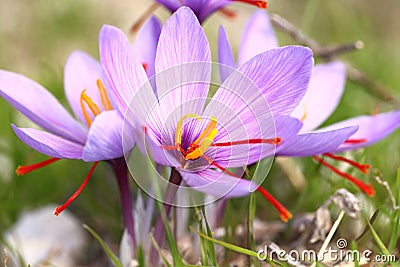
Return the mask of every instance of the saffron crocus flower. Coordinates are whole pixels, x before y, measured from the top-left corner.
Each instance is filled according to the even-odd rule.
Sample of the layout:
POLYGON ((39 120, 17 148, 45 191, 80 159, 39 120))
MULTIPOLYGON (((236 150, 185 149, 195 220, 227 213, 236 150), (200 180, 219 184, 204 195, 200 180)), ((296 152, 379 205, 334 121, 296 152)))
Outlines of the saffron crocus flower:
POLYGON ((228 5, 234 2, 241 2, 259 7, 260 8, 267 8, 267 1, 263 0, 259 1, 260 0, 154 0, 162 5, 173 13, 181 7, 184 6, 189 7, 195 14, 200 22, 201 23, 209 16, 213 13, 217 11, 222 9, 228 5))
MULTIPOLYGON (((77 159, 94 163, 88 175, 80 187, 66 203, 56 208, 55 215, 61 213, 76 198, 86 185, 99 161, 106 161, 111 164, 116 175, 120 191, 124 215, 124 223, 134 240, 133 222, 131 218, 132 204, 122 142, 123 117, 119 110, 115 110, 115 97, 119 97, 117 88, 114 83, 105 85, 101 64, 83 51, 74 51, 65 64, 64 82, 66 97, 74 114, 77 119, 73 118, 59 102, 55 97, 39 84, 22 75, 0 69, 0 95, 13 106, 33 122, 45 130, 20 128, 12 124, 13 129, 18 138, 34 149, 52 158, 43 162, 27 166, 18 166, 17 175, 25 174, 61 159, 77 159), (106 90, 110 87, 117 91, 106 90)), ((157 43, 160 29, 160 24, 155 18, 151 18, 138 35, 138 42, 129 47, 140 63, 138 67, 142 71, 148 70, 149 74, 154 73, 154 50, 157 43), (146 43, 146 47, 140 44, 140 41, 146 43)), ((127 146, 131 149, 134 144, 134 140, 127 146)), ((139 84, 132 90, 136 90, 141 86, 139 84)), ((105 66, 108 62, 100 62, 105 66)))
MULTIPOLYGON (((400 111, 389 112, 371 116, 363 116, 352 118, 315 131, 332 113, 336 108, 343 94, 346 76, 344 63, 338 62, 332 62, 328 63, 315 65, 310 81, 309 87, 303 99, 290 115, 302 121, 303 125, 300 131, 300 134, 322 132, 356 125, 360 128, 341 145, 331 150, 320 154, 332 159, 346 162, 366 173, 370 167, 368 164, 362 164, 334 154, 341 152, 371 145, 386 137, 400 126, 400 111)), ((239 50, 238 61, 238 66, 255 56, 268 50, 276 48, 278 44, 275 34, 266 12, 260 11, 255 13, 249 20, 244 30, 239 50)), ((339 175, 351 181, 367 194, 372 195, 375 193, 373 188, 354 177, 337 169, 315 153, 314 159, 339 175)), ((221 28, 219 39, 219 60, 223 63, 236 68, 236 65, 225 32, 221 28)), ((292 156, 305 156, 305 154, 294 153, 283 144, 278 148, 277 155, 292 156)), ((221 74, 223 79, 228 75, 227 68, 224 68, 221 74)))
MULTIPOLYGON (((246 166, 274 154, 276 145, 296 135, 301 127, 301 121, 288 117, 305 93, 313 64, 312 53, 308 48, 298 47, 287 47, 269 51, 254 58, 239 68, 237 72, 228 77, 206 106, 205 104, 209 89, 211 72, 211 59, 208 41, 195 15, 189 8, 183 7, 173 14, 162 29, 157 49, 155 63, 157 88, 155 94, 149 83, 136 93, 130 106, 130 101, 133 95, 117 103, 122 111, 129 110, 127 117, 129 122, 135 126, 135 133, 139 139, 137 143, 142 151, 146 154, 146 143, 154 160, 159 164, 173 167, 188 185, 196 190, 221 197, 237 197, 246 195, 257 189, 278 209, 283 220, 287 220, 292 215, 264 189, 248 180, 236 176, 226 169, 246 166), (270 109, 274 116, 275 126, 271 122, 270 109)), ((125 85, 125 95, 129 95, 131 91, 130 87, 147 78, 144 72, 132 72, 131 54, 126 36, 119 30, 110 26, 104 26, 104 41, 100 49, 101 57, 115 64, 107 64, 105 71, 107 83, 125 85)), ((337 147, 357 129, 351 127, 330 132, 308 136, 307 144, 316 149, 337 147), (311 143, 321 144, 318 148, 311 143)))

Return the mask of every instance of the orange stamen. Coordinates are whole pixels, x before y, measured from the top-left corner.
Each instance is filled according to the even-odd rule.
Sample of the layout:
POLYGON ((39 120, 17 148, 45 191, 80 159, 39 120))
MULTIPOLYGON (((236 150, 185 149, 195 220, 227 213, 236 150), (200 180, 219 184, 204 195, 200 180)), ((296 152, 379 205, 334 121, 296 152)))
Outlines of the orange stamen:
POLYGON ((101 101, 104 108, 104 110, 112 110, 113 108, 111 104, 111 102, 109 98, 106 90, 104 84, 100 81, 102 80, 98 79, 97 82, 98 89, 101 97, 101 101))
POLYGON ((97 161, 96 161, 91 168, 88 174, 83 182, 77 190, 64 204, 57 207, 54 214, 57 216, 63 211, 77 198, 84 188, 92 175, 95 169, 99 162, 97 161))
POLYGON ((230 146, 234 145, 251 144, 260 144, 262 143, 279 145, 281 142, 281 138, 277 137, 278 138, 266 139, 251 139, 236 141, 229 142, 215 143, 211 144, 211 146, 230 146))
POLYGON ((236 1, 241 2, 256 6, 259 8, 261 8, 266 9, 267 7, 267 1, 263 1, 251 0, 233 0, 236 1))
POLYGON ((260 186, 260 187, 257 188, 257 191, 259 191, 275 208, 279 213, 282 221, 286 222, 290 219, 292 218, 292 214, 279 202, 270 194, 267 190, 260 186))
POLYGON ((304 113, 301 119, 299 120, 302 122, 304 122, 307 117, 308 113, 307 112, 307 106, 304 102, 303 104, 304 109, 304 113))
POLYGON ((85 105, 86 104, 89 108, 94 116, 96 116, 101 113, 101 110, 99 108, 89 96, 85 94, 86 89, 81 92, 80 103, 83 114, 88 126, 91 126, 92 122, 92 120, 87 111, 85 105))
POLYGON ((367 164, 362 164, 352 160, 346 158, 341 156, 336 155, 329 153, 324 153, 323 155, 333 159, 336 160, 345 162, 355 167, 361 171, 362 172, 366 174, 368 173, 368 171, 371 167, 371 165, 367 164))
POLYGON ((357 144, 364 143, 368 140, 364 138, 361 139, 348 139, 343 143, 346 144, 357 144))
POLYGON ((61 159, 59 158, 51 158, 49 159, 35 164, 23 166, 18 166, 18 168, 16 170, 17 175, 24 175, 33 171, 51 164, 61 159))
POLYGON ((330 170, 348 180, 354 184, 367 194, 369 196, 373 196, 375 195, 375 191, 373 187, 348 174, 341 171, 336 168, 323 160, 323 159, 317 156, 313 156, 314 159, 330 170))

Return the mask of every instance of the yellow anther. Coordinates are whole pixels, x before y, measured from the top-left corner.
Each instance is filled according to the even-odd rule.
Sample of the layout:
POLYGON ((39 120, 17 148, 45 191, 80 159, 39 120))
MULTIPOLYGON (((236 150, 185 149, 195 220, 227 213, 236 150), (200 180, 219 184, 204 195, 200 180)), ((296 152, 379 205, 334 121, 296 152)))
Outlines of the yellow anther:
MULTIPOLYGON (((186 155, 185 157, 187 160, 191 160, 196 159, 200 157, 205 154, 206 151, 210 146, 214 140, 215 136, 218 134, 218 130, 214 128, 210 130, 209 130, 207 136, 201 140, 199 146, 191 152, 186 155)), ((205 130, 202 134, 206 132, 205 130)), ((211 123, 212 122, 210 122, 209 127, 211 123)), ((207 128, 206 131, 208 128, 207 126, 207 128)))
POLYGON ((217 121, 215 117, 211 117, 211 120, 207 127, 191 145, 187 154, 185 157, 188 160, 193 160, 198 158, 203 155, 206 151, 211 145, 215 137, 218 133, 218 130, 216 129, 217 123, 217 121))
POLYGON ((304 111, 304 113, 301 119, 299 120, 302 122, 304 122, 307 117, 307 107, 305 103, 303 103, 304 111))
POLYGON ((85 94, 86 89, 81 92, 80 101, 81 108, 85 119, 89 127, 92 123, 92 120, 88 113, 86 109, 85 104, 88 106, 92 113, 94 117, 101 113, 101 111, 99 108, 89 96, 85 94))
MULTIPOLYGON (((181 143, 183 131, 183 123, 185 119, 190 118, 196 118, 199 122, 201 119, 198 115, 194 114, 187 114, 183 116, 182 116, 180 120, 178 122, 175 135, 175 145, 180 145, 181 143)), ((179 146, 177 148, 179 151, 179 146)))
POLYGON ((216 118, 215 117, 211 117, 211 120, 209 124, 206 128, 194 142, 194 143, 199 145, 201 141, 205 138, 207 138, 212 130, 216 128, 217 124, 216 118))
POLYGON ((109 98, 106 90, 104 85, 99 78, 96 83, 100 94, 102 104, 104 108, 104 110, 112 110, 113 108, 111 104, 111 102, 109 98))

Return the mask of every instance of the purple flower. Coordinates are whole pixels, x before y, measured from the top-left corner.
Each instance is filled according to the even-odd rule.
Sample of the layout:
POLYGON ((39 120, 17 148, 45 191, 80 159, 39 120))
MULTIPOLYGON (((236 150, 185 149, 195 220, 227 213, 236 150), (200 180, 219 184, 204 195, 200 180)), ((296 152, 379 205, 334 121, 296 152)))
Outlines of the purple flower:
MULTIPOLYGON (((67 100, 76 118, 72 117, 51 93, 37 83, 22 75, 0 69, 0 95, 29 119, 43 129, 20 128, 12 124, 13 129, 18 138, 34 149, 53 158, 43 162, 27 166, 20 166, 17 170, 17 174, 24 174, 48 165, 60 159, 78 159, 88 162, 95 162, 86 178, 76 192, 62 205, 56 208, 55 215, 61 213, 82 191, 90 178, 99 161, 107 161, 112 167, 116 176, 120 191, 125 226, 132 238, 133 245, 135 246, 134 225, 131 214, 132 208, 132 202, 123 148, 132 148, 135 142, 131 139, 129 144, 122 143, 123 117, 120 110, 114 109, 125 96, 120 92, 127 92, 120 88, 130 85, 114 83, 104 85, 108 73, 103 71, 104 66, 109 71, 107 59, 102 59, 101 64, 83 51, 74 51, 68 59, 64 71, 64 85, 67 100)), ((154 74, 154 63, 155 51, 161 27, 160 23, 154 18, 150 18, 138 34, 136 42, 125 49, 130 53, 129 60, 137 59, 136 69, 131 69, 131 71, 150 75, 154 74)), ((128 88, 133 95, 141 86, 141 81, 128 88)), ((102 39, 100 33, 100 47, 102 39)))
MULTIPOLYGON (((293 139, 302 126, 300 121, 288 116, 304 96, 311 73, 313 62, 311 51, 307 48, 293 46, 271 50, 261 54, 244 64, 229 76, 205 106, 209 91, 211 71, 211 58, 209 45, 202 28, 191 10, 183 7, 173 14, 163 27, 160 36, 155 59, 156 81, 157 88, 155 94, 149 83, 136 93, 130 106, 130 100, 117 102, 122 111, 129 110, 127 117, 131 124, 135 125, 135 140, 144 154, 148 148, 152 157, 157 163, 175 168, 188 185, 199 191, 221 197, 236 197, 246 195, 257 189, 279 210, 282 219, 287 220, 291 214, 264 189, 251 181, 235 176, 228 168, 239 168, 256 162, 263 158, 274 155, 276 145, 293 139)), ((100 51, 101 59, 115 64, 108 64, 104 67, 107 84, 133 85, 147 79, 144 73, 131 71, 137 67, 132 66, 130 50, 126 38, 120 30, 106 25, 102 30, 100 51)), ((308 144, 317 151, 339 146, 356 130, 355 126, 320 134, 304 135, 303 144, 308 144), (312 144, 317 143, 319 147, 312 144)), ((125 86, 122 94, 133 97, 132 90, 125 86)))
POLYGON ((267 8, 267 1, 263 0, 264 1, 252 0, 154 0, 165 7, 173 13, 181 7, 184 6, 188 7, 194 12, 198 19, 201 23, 209 16, 213 13, 221 9, 234 2, 241 2, 259 7, 260 8, 267 8))
MULTIPOLYGON (((113 104, 103 84, 100 64, 84 52, 74 51, 68 59, 65 68, 65 87, 67 99, 78 120, 74 119, 58 101, 55 97, 39 84, 22 75, 0 69, 0 95, 29 119, 45 130, 29 128, 20 128, 12 124, 12 128, 19 139, 34 149, 53 158, 41 163, 18 167, 17 174, 24 174, 45 166, 62 158, 67 159, 80 159, 88 162, 119 158, 123 156, 120 132, 123 124, 123 119, 117 110, 113 110, 113 104)), ((90 176, 83 182, 86 183, 90 176)))
MULTIPOLYGON (((360 128, 341 145, 330 150, 313 155, 316 160, 336 173, 353 182, 369 195, 373 195, 374 191, 372 187, 363 183, 356 178, 337 169, 316 155, 321 154, 332 159, 346 162, 361 170, 363 173, 367 173, 370 166, 366 164, 361 164, 340 156, 332 154, 371 145, 386 137, 400 126, 400 111, 396 111, 370 116, 362 116, 353 118, 316 130, 332 113, 336 108, 343 94, 346 76, 344 64, 339 61, 315 65, 308 89, 302 100, 290 115, 302 121, 304 123, 299 133, 320 133, 356 125, 360 128)), ((266 12, 260 11, 255 13, 249 20, 245 28, 242 38, 239 50, 238 61, 239 65, 257 55, 270 49, 275 49, 278 45, 274 32, 266 12)), ((219 60, 223 63, 233 67, 237 67, 236 66, 227 38, 223 29, 221 27, 219 39, 219 60)), ((307 156, 301 153, 296 153, 289 147, 283 144, 278 148, 277 155, 292 156, 307 156)), ((224 79, 230 72, 221 72, 224 79)))

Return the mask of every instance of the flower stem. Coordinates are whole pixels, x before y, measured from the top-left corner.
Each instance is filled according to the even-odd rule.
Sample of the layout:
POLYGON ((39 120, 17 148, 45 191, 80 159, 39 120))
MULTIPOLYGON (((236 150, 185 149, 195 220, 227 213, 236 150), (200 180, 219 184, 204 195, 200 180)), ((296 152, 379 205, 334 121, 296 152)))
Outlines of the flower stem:
POLYGON ((132 214, 133 210, 132 197, 130 189, 127 168, 124 158, 114 159, 109 161, 112 167, 116 177, 120 193, 120 197, 121 201, 124 225, 124 227, 127 231, 132 241, 133 250, 136 251, 136 245, 135 230, 134 219, 132 214))
MULTIPOLYGON (((173 203, 175 197, 179 186, 182 182, 182 178, 179 172, 174 168, 172 168, 169 180, 164 198, 164 206, 165 212, 167 219, 170 215, 171 210, 172 206, 168 203, 173 203)), ((160 248, 162 247, 162 244, 165 237, 165 231, 164 224, 162 219, 161 214, 159 214, 157 220, 154 232, 154 239, 160 248)), ((159 256, 157 251, 154 245, 151 250, 150 258, 151 260, 152 266, 158 266, 159 260, 159 256)))

